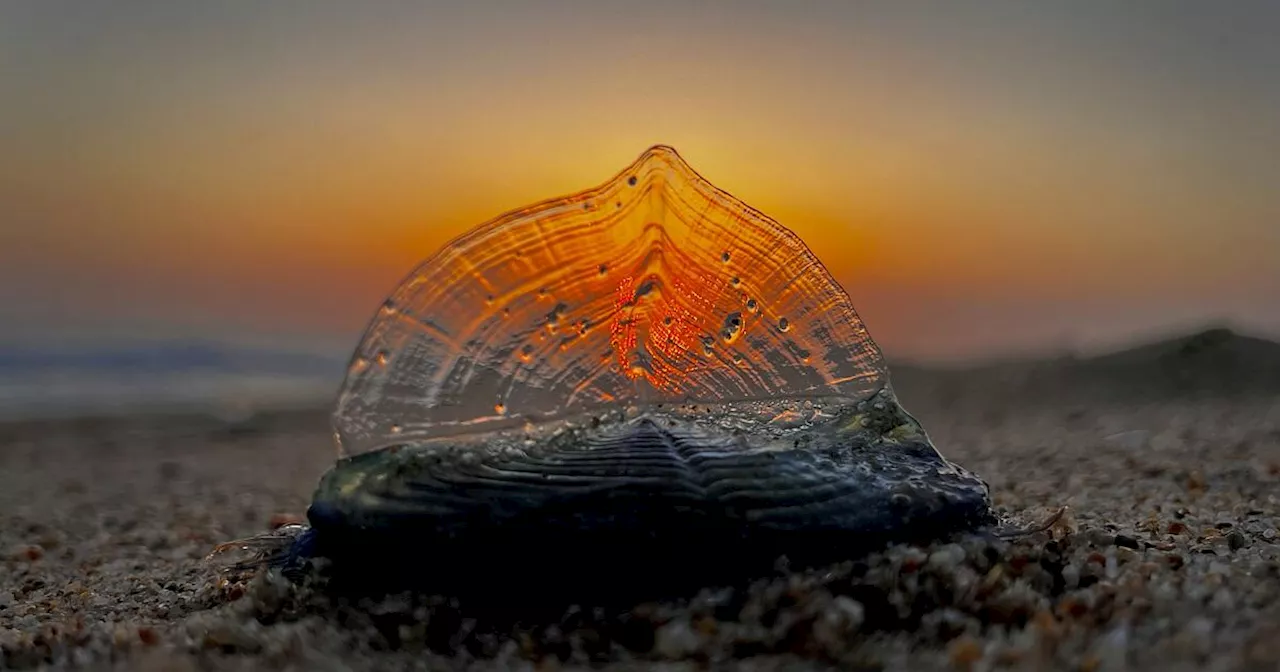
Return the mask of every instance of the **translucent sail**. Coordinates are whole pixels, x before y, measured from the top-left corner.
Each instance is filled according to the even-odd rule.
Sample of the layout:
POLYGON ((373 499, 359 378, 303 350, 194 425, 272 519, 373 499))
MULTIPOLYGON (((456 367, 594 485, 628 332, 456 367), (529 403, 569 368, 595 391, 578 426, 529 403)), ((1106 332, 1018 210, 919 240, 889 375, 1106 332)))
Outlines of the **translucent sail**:
POLYGON ((843 289, 795 234, 703 179, 670 148, 656 145, 620 174, 599 187, 507 213, 458 238, 416 268, 383 304, 356 350, 333 417, 342 451, 356 454, 395 443, 587 414, 603 407, 636 406, 676 401, 706 404, 785 398, 832 397, 863 400, 887 384, 887 366, 843 289))

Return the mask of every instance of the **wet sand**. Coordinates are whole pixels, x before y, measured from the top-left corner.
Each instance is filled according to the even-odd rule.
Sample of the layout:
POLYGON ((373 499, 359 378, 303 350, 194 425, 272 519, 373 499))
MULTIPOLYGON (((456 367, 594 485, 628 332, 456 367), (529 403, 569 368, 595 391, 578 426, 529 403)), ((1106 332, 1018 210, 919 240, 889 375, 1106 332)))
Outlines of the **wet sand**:
POLYGON ((1068 510, 1050 529, 1012 540, 967 535, 928 547, 901 547, 820 570, 788 573, 670 603, 650 603, 612 611, 580 609, 521 625, 502 624, 439 597, 401 595, 375 601, 336 600, 268 574, 225 581, 201 560, 218 542, 259 533, 304 512, 313 485, 334 456, 324 413, 278 414, 235 424, 194 416, 6 423, 0 432, 0 668, 191 670, 288 669, 566 669, 605 666, 620 669, 869 669, 1280 670, 1280 397, 1259 393, 1234 398, 1083 400, 1077 395, 1008 393, 1000 379, 941 382, 923 374, 904 374, 896 383, 906 406, 922 422, 945 455, 987 479, 999 512, 1012 525, 1031 526, 1066 505, 1068 510))

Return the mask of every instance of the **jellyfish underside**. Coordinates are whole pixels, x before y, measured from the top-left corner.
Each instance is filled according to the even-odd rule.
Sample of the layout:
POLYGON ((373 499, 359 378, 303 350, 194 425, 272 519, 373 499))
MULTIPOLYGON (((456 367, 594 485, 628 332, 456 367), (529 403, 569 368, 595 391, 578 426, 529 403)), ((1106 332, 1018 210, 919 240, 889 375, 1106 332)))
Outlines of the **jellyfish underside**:
POLYGON ((891 541, 927 539, 990 522, 986 484, 942 457, 892 393, 884 360, 839 284, 794 234, 703 180, 668 147, 654 147, 614 179, 598 188, 509 213, 462 237, 417 268, 382 305, 355 354, 333 418, 342 457, 322 479, 309 510, 309 549, 360 576, 396 583, 436 583, 458 589, 469 583, 496 588, 662 590, 769 568, 780 555, 800 564, 838 560, 891 541))

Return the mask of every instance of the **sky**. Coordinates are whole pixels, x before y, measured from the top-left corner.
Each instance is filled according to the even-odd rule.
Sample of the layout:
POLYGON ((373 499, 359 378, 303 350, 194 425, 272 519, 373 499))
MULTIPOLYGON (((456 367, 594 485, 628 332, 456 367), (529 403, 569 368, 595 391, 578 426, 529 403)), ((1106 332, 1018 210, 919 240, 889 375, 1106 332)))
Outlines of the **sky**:
POLYGON ((81 2, 11 0, 0 9, 0 342, 79 343, 195 338, 349 352, 384 296, 417 264, 452 238, 507 210, 602 183, 654 143, 672 144, 705 177, 797 232, 844 285, 872 334, 890 355, 934 360, 1106 346, 1165 331, 1225 322, 1255 333, 1280 335, 1280 39, 1280 5, 1274 2, 941 0, 930 2, 648 0, 393 2, 81 2))

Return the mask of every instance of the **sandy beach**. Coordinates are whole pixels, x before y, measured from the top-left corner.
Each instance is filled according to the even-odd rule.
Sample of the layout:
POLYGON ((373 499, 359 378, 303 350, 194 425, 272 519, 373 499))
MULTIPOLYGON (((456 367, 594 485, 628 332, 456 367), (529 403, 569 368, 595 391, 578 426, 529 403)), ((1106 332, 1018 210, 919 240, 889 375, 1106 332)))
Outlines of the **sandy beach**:
POLYGON ((267 2, 0 0, 0 671, 439 671, 1280 672, 1280 0, 766 2, 760 0, 267 2))
POLYGON ((613 609, 574 608, 544 622, 501 623, 442 597, 398 595, 376 600, 339 600, 271 574, 223 577, 202 560, 218 542, 256 534, 303 515, 316 480, 335 456, 324 411, 281 413, 232 422, 193 415, 9 422, 0 431, 0 668, 185 670, 500 669, 868 669, 1273 670, 1280 666, 1280 394, 1090 396, 1014 385, 1007 375, 944 376, 906 370, 894 379, 905 405, 923 423, 946 456, 986 478, 999 513, 1010 526, 1035 526, 1065 506, 1067 512, 1046 530, 1012 539, 968 535, 925 547, 900 547, 819 570, 779 573, 751 584, 709 589, 686 600, 613 609))

